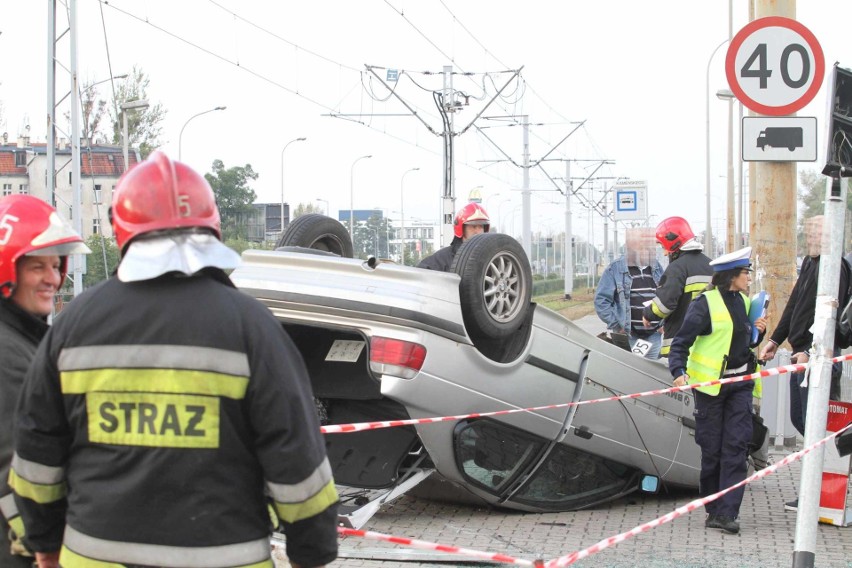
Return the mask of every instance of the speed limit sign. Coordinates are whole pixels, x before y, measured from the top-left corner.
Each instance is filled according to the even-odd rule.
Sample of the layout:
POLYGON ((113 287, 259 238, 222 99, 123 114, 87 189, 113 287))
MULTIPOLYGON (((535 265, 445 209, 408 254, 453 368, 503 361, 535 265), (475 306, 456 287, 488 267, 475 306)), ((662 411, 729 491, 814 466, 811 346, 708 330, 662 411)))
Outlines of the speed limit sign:
POLYGON ((752 111, 766 115, 780 116, 794 113, 809 103, 817 93, 821 85, 825 70, 824 54, 814 34, 798 21, 782 17, 773 16, 755 20, 741 29, 731 41, 726 58, 726 74, 730 88, 740 102, 752 111))

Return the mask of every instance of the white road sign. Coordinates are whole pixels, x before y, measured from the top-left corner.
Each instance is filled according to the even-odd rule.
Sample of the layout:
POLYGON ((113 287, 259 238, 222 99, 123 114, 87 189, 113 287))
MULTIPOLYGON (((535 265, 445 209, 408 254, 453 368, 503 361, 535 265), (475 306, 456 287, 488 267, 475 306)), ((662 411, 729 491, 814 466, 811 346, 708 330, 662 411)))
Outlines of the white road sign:
POLYGON ((743 117, 742 122, 742 161, 783 162, 798 162, 817 161, 817 119, 813 117, 743 117))
POLYGON ((730 42, 726 58, 726 74, 730 88, 740 102, 752 111, 765 115, 780 116, 792 114, 801 109, 814 98, 821 86, 825 70, 824 54, 814 34, 798 21, 782 17, 773 16, 755 20, 741 29, 730 42))
POLYGON ((613 216, 614 220, 647 220, 647 181, 623 181, 618 183, 614 187, 614 211, 613 216))

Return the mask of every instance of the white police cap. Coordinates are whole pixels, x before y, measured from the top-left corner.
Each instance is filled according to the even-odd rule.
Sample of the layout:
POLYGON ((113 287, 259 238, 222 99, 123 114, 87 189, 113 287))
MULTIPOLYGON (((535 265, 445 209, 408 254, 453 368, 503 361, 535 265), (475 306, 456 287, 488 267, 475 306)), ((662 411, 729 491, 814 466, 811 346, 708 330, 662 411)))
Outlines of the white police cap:
POLYGON ((750 258, 752 250, 752 247, 746 247, 736 251, 723 255, 709 262, 715 272, 720 272, 740 268, 750 268, 751 264, 750 258))

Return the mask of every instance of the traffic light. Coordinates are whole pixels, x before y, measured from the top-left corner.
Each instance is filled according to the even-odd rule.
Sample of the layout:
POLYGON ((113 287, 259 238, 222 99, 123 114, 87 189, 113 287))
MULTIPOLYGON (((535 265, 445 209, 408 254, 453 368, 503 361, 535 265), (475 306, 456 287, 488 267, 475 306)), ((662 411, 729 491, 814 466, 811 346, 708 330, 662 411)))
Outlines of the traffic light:
POLYGON ((852 177, 852 71, 840 67, 835 63, 830 84, 828 112, 826 164, 822 172, 825 175, 836 177, 852 177))

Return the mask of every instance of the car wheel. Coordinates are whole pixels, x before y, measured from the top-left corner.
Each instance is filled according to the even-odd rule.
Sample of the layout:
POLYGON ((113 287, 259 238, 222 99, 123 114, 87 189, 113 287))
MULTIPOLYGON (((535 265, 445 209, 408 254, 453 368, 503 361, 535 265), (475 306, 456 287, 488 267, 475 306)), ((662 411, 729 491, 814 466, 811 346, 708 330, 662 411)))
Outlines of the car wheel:
POLYGON ((306 214, 298 217, 291 222, 277 242, 275 247, 301 247, 330 252, 342 257, 353 258, 353 246, 348 231, 341 223, 327 216, 318 214, 306 214))
POLYGON ((504 234, 487 233, 475 236, 463 244, 454 258, 451 270, 461 277, 460 290, 460 299, 464 323, 469 334, 473 337, 485 337, 493 339, 502 339, 514 334, 525 320, 530 304, 532 288, 531 268, 526 254, 518 241, 504 234))

